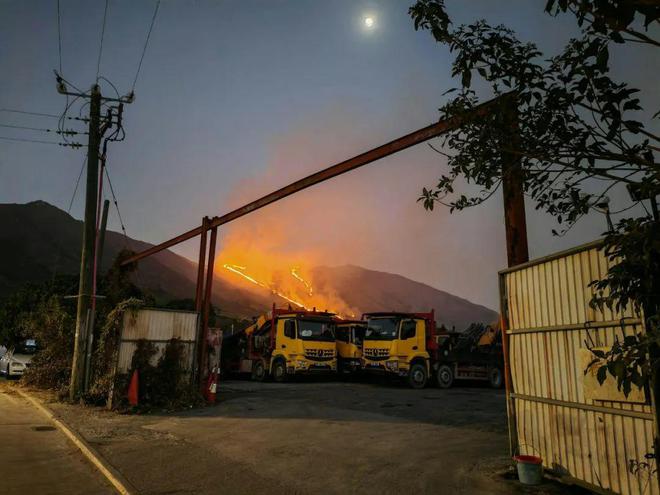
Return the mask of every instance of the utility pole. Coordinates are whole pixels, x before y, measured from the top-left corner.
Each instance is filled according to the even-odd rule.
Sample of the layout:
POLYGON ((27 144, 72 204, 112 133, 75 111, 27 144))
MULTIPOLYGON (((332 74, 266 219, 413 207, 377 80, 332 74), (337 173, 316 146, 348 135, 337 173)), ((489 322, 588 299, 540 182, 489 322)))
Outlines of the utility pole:
POLYGON ((83 383, 87 336, 90 318, 88 314, 91 308, 94 251, 96 236, 98 172, 100 140, 100 122, 101 94, 99 86, 95 84, 92 89, 90 100, 89 134, 87 156, 86 198, 81 260, 80 271, 73 359, 69 391, 69 398, 73 401, 78 397, 82 389, 83 383))
MULTIPOLYGON (((503 152, 502 181, 508 266, 510 267, 527 262, 529 258, 523 183, 523 175, 520 156, 510 152, 503 152)), ((518 117, 517 100, 514 94, 502 99, 502 117, 510 131, 509 137, 510 141, 509 145, 515 149, 519 149, 520 143, 520 132, 518 128, 518 117)))
POLYGON ((56 71, 57 91, 61 94, 82 98, 89 98, 90 104, 87 159, 86 195, 78 294, 77 301, 76 328, 74 342, 74 351, 70 381, 69 397, 72 401, 79 397, 83 389, 86 373, 86 355, 91 353, 91 349, 87 349, 88 335, 91 324, 94 318, 92 300, 95 296, 94 289, 95 250, 97 245, 99 177, 99 150, 102 136, 112 125, 112 114, 110 110, 102 125, 101 122, 101 104, 106 102, 132 103, 134 96, 132 92, 125 96, 116 99, 103 97, 99 86, 96 82, 89 93, 76 93, 68 91, 66 83, 56 71))

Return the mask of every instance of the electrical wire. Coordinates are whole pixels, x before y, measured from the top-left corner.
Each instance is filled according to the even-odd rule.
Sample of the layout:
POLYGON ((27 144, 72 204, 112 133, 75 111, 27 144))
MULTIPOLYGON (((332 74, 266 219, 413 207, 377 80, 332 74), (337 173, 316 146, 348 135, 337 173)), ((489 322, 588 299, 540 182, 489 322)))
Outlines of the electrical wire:
POLYGON ((98 79, 101 79, 105 81, 112 87, 116 94, 118 100, 119 98, 120 100, 120 95, 118 90, 116 87, 110 80, 103 76, 99 76, 98 79))
POLYGON ((0 124, 0 127, 27 130, 45 132, 55 132, 51 129, 43 128, 39 128, 23 126, 6 124, 0 124))
POLYGON ((73 193, 67 209, 67 213, 71 214, 70 213, 79 185, 85 166, 87 162, 87 155, 85 155, 78 177, 76 181, 73 193))
POLYGON ((108 7, 109 0, 105 0, 105 4, 103 20, 101 36, 100 41, 99 53, 97 62, 96 83, 98 83, 99 78, 100 66, 102 54, 103 45, 106 22, 108 7))
MULTIPOLYGON (((15 109, 0 108, 0 112, 14 113, 35 116, 40 116, 60 119, 61 115, 43 113, 35 112, 24 111, 15 109)), ((71 117, 65 117, 70 120, 88 121, 89 119, 85 118, 71 117)))
POLYGON ((60 75, 62 72, 62 48, 61 27, 61 23, 60 4, 60 0, 57 0, 57 22, 58 40, 59 62, 59 69, 60 75))
MULTIPOLYGON (((86 153, 81 166, 80 171, 76 180, 74 190, 67 209, 67 214, 70 214, 79 186, 87 161, 87 155, 86 153)), ((53 268, 51 280, 51 285, 54 285, 58 270, 61 259, 63 247, 62 248, 61 244, 57 250, 57 256, 53 265, 53 268)))
POLYGON ((0 108, 0 112, 4 112, 13 113, 23 114, 35 116, 42 116, 55 118, 59 118, 61 116, 59 115, 42 113, 25 111, 12 109, 2 108, 0 108))
POLYGON ((110 189, 113 200, 114 205, 117 212, 121 228, 127 245, 128 245, 128 238, 126 230, 119 208, 117 199, 115 193, 109 174, 107 164, 104 168, 106 176, 110 189))
POLYGON ((135 77, 132 86, 131 93, 134 91, 138 78, 143 62, 150 38, 155 22, 156 18, 159 8, 161 0, 158 0, 155 7, 150 26, 145 42, 145 43, 139 63, 135 77))
POLYGON ((16 141, 21 142, 29 142, 43 144, 48 144, 52 145, 65 146, 65 144, 59 142, 53 141, 36 140, 32 139, 20 138, 16 138, 10 137, 0 136, 0 140, 16 141))

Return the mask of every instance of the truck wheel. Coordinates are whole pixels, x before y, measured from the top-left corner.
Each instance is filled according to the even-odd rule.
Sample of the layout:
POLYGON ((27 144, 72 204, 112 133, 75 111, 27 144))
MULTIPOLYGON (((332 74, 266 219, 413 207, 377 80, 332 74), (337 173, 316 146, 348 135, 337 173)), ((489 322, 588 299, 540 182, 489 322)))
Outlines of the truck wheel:
POLYGON ((453 371, 450 366, 445 364, 439 366, 436 376, 437 378, 437 384, 439 388, 447 389, 451 387, 453 383, 454 379, 453 371))
POLYGON ((254 364, 252 370, 252 380, 261 382, 266 378, 266 373, 263 361, 257 360, 254 364))
POLYGON ((280 359, 273 364, 272 373, 274 381, 280 383, 286 381, 287 375, 285 362, 280 359))
POLYGON ((408 375, 408 382, 410 387, 414 389, 421 389, 425 387, 428 381, 428 377, 426 368, 423 364, 417 363, 413 363, 410 368, 408 375))
POLYGON ((495 367, 490 370, 488 375, 491 388, 498 389, 502 387, 504 382, 503 377, 502 371, 498 368, 495 367))

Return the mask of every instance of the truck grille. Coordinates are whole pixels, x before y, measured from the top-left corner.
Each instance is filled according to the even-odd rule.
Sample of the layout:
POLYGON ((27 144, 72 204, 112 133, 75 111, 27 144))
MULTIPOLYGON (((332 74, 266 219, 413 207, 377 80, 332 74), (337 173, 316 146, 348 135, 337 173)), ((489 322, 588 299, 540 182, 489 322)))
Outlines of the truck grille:
POLYGON ((371 348, 364 348, 364 355, 367 359, 372 360, 383 360, 389 358, 389 349, 371 348))
POLYGON ((305 349, 305 358, 314 361, 327 361, 332 360, 335 356, 334 350, 328 349, 305 349))

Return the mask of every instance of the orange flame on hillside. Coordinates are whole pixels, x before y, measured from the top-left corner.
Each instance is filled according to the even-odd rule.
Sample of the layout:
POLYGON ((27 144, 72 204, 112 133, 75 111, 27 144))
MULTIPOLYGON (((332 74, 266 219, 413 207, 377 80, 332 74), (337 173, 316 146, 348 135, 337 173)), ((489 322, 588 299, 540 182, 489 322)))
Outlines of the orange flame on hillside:
MULTIPOLYGON (((216 273, 232 280, 249 290, 261 291, 266 290, 298 308, 324 310, 335 313, 340 316, 354 318, 358 311, 341 298, 327 283, 314 284, 314 267, 317 263, 311 255, 298 253, 293 255, 280 252, 273 252, 262 244, 257 245, 251 240, 230 237, 220 253, 216 267, 216 273)), ((264 312, 270 309, 265 307, 264 312)))

